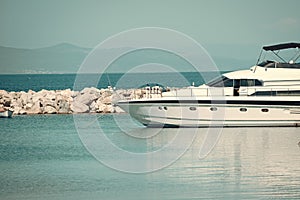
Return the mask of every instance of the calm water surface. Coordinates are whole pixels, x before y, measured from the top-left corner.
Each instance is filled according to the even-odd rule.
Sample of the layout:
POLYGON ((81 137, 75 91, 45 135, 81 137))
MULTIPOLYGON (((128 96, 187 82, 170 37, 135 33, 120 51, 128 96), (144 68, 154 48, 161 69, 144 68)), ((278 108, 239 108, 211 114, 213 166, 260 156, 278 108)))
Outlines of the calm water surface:
MULTIPOLYGON (((103 165, 90 155, 81 142, 77 133, 72 115, 37 115, 33 116, 16 116, 11 119, 0 119, 0 200, 11 199, 300 199, 300 149, 298 145, 300 138, 300 128, 225 128, 216 146, 205 159, 198 159, 199 149, 207 133, 207 129, 197 129, 197 135, 192 145, 184 155, 170 166, 152 173, 140 174, 123 173, 109 168, 103 165)), ((100 124, 108 138, 123 149, 134 152, 142 152, 159 149, 175 137, 178 131, 177 129, 165 129, 149 139, 139 139, 126 135, 112 122, 117 118, 123 127, 123 131, 133 130, 134 134, 146 135, 159 130, 155 129, 146 129, 141 126, 129 124, 125 128, 128 115, 124 114, 96 115, 100 124)), ((80 115, 83 119, 88 120, 95 115, 80 115)), ((112 153, 103 149, 103 153, 109 157, 112 153)), ((190 134, 192 129, 187 129, 185 134, 190 134)))
POLYGON ((6 75, 0 74, 0 90, 13 91, 29 91, 27 90, 39 91, 43 89, 50 90, 59 90, 68 89, 81 90, 87 87, 107 88, 109 85, 117 88, 118 89, 137 88, 149 83, 156 83, 170 87, 182 87, 189 86, 193 83, 197 86, 202 84, 210 80, 215 77, 220 75, 219 72, 198 72, 183 72, 179 73, 132 73, 124 74, 120 73, 100 74, 81 74, 77 76, 77 74, 20 74, 6 75), (76 81, 76 87, 74 87, 75 79, 76 81), (96 79, 99 81, 95 83, 96 79))

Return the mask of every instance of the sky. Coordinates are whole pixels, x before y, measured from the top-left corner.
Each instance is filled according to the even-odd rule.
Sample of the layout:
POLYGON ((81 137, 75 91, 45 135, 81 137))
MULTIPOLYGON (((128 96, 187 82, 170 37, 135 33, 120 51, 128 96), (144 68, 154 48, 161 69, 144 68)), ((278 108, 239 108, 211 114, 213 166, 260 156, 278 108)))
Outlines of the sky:
POLYGON ((193 0, 76 0, 0 0, 0 46, 23 48, 37 48, 54 45, 63 42, 71 43, 79 46, 92 48, 107 38, 122 31, 142 27, 162 27, 176 30, 188 35, 202 44, 227 45, 261 45, 290 41, 299 41, 300 35, 300 14, 299 10, 300 0, 193 0))
MULTIPOLYGON (((159 27, 174 30, 189 36, 202 45, 206 51, 221 70, 241 69, 255 64, 262 46, 287 42, 300 42, 300 14, 299 10, 300 0, 104 0, 0 0, 0 46, 30 49, 48 47, 62 43, 68 43, 82 47, 93 48, 110 37, 128 30, 146 27, 159 27)), ((181 47, 190 53, 194 51, 186 48, 179 40, 171 40, 177 47, 181 47)))

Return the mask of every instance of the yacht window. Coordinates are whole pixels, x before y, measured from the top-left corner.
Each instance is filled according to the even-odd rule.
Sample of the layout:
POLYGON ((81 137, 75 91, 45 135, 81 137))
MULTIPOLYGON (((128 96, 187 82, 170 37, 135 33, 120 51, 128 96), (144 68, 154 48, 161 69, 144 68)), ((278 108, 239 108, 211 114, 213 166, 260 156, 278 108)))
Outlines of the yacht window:
POLYGON ((240 108, 241 113, 242 112, 246 112, 247 110, 247 108, 240 108))
POLYGON ((262 82, 256 79, 255 80, 255 86, 262 86, 262 82))
POLYGON ((250 83, 251 84, 250 80, 251 81, 252 80, 242 79, 241 82, 241 86, 252 86, 248 84, 250 83))
POLYGON ((255 79, 242 79, 241 82, 241 86, 251 87, 254 86, 262 86, 262 84, 259 80, 255 79))
POLYGON ((217 107, 212 107, 211 106, 210 111, 217 111, 217 107))
POLYGON ((195 111, 196 109, 196 107, 191 107, 189 108, 191 111, 195 111))
POLYGON ((251 96, 299 96, 300 94, 300 90, 288 91, 279 91, 273 90, 275 91, 258 91, 252 94, 251 96))
POLYGON ((240 86, 240 84, 241 80, 239 79, 235 79, 234 82, 234 88, 239 88, 240 86))

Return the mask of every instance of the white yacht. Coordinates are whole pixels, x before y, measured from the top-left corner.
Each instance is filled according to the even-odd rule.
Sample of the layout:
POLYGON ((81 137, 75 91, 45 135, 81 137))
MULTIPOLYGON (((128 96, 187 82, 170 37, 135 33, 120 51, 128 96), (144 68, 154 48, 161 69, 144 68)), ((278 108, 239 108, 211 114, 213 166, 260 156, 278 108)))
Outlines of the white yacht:
POLYGON ((185 127, 231 126, 300 126, 300 63, 296 62, 300 55, 300 43, 286 43, 263 47, 256 65, 247 70, 234 71, 229 73, 224 74, 220 77, 198 87, 191 86, 186 88, 176 89, 164 92, 157 88, 148 88, 146 98, 123 100, 119 101, 117 105, 122 108, 134 118, 146 126, 185 127), (296 50, 294 56, 286 60, 280 55, 285 49, 296 50), (279 61, 269 60, 262 61, 263 55, 272 51, 279 61))
POLYGON ((9 109, 5 109, 1 107, 0 108, 0 118, 11 118, 13 114, 13 111, 9 109))

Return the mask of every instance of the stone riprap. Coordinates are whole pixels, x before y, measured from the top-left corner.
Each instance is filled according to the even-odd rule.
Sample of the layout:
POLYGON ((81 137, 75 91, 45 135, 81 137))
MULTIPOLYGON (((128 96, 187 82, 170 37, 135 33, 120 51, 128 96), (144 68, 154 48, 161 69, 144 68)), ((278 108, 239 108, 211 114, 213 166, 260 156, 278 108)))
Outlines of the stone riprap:
POLYGON ((4 90, 0 90, 0 107, 7 109, 12 109, 15 115, 32 114, 61 114, 84 113, 116 113, 125 112, 113 103, 121 99, 130 98, 134 98, 138 99, 144 96, 144 91, 140 89, 119 90, 115 91, 109 88, 107 89, 99 89, 92 87, 90 88, 86 88, 80 91, 72 91, 71 89, 59 90, 42 90, 37 92, 30 90, 26 92, 22 91, 18 92, 9 92, 4 90))

